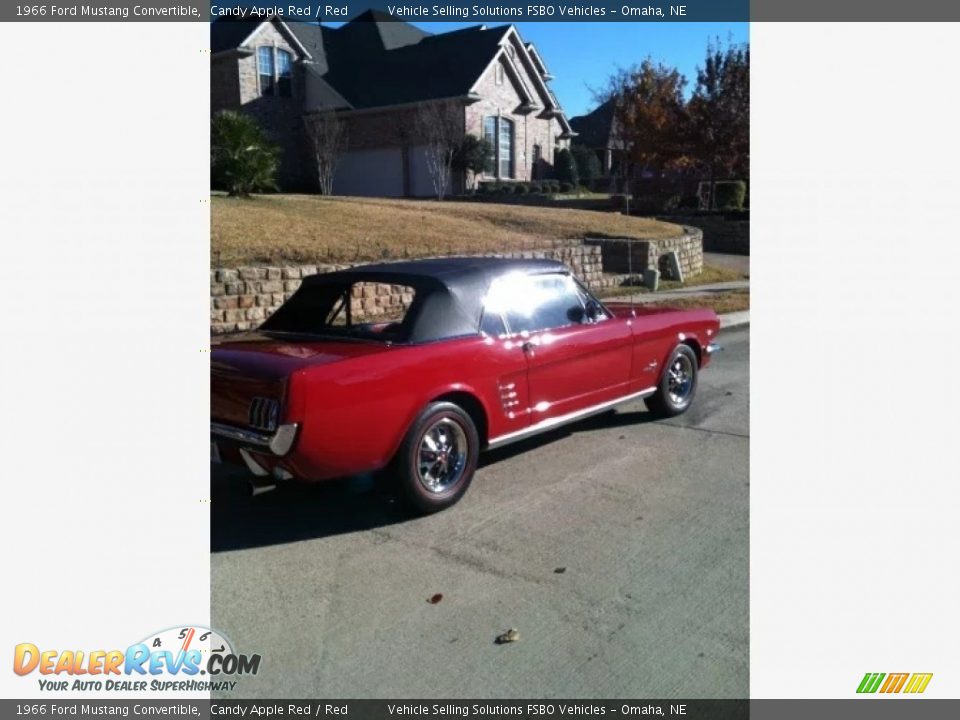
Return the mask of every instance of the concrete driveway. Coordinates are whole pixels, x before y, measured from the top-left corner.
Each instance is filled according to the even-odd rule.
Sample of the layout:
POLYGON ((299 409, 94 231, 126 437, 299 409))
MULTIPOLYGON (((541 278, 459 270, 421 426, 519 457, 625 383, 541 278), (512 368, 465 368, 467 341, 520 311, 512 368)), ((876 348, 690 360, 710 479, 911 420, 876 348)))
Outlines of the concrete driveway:
POLYGON ((239 680, 234 697, 546 698, 743 698, 748 692, 748 371, 749 327, 722 332, 724 351, 703 375, 694 407, 680 418, 652 423, 641 403, 487 455, 466 498, 454 508, 428 518, 408 519, 398 509, 388 488, 358 480, 275 492, 248 500, 240 489, 241 476, 215 467, 213 481, 211 581, 212 625, 230 637, 238 651, 263 655, 260 675, 239 680), (497 645, 494 638, 511 627, 521 632, 517 643, 497 645))

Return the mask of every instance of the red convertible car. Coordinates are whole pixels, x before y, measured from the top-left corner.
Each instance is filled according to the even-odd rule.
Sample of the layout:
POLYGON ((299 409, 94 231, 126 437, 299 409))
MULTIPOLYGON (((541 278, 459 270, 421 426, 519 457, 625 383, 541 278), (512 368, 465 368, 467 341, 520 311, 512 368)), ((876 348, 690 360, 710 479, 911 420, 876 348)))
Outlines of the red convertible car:
POLYGON ((600 302, 559 262, 539 259, 445 258, 371 265, 305 278, 296 293, 253 333, 214 347, 211 365, 211 426, 213 459, 243 463, 266 488, 286 480, 317 481, 391 467, 403 493, 417 511, 430 512, 450 506, 462 497, 473 477, 479 453, 642 398, 651 411, 664 417, 683 413, 693 401, 699 372, 711 359, 720 322, 712 310, 666 310, 600 302))

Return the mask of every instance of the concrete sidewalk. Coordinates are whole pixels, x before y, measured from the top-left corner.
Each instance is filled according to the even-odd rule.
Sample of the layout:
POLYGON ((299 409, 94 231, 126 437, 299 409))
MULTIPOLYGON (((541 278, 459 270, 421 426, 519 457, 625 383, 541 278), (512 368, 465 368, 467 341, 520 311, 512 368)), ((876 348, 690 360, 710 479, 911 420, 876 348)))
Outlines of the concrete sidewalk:
POLYGON ((633 302, 639 304, 643 303, 660 302, 676 298, 703 296, 743 289, 749 290, 750 280, 739 280, 724 282, 691 286, 680 288, 637 293, 633 295, 621 295, 601 299, 620 302, 629 302, 632 296, 633 302))

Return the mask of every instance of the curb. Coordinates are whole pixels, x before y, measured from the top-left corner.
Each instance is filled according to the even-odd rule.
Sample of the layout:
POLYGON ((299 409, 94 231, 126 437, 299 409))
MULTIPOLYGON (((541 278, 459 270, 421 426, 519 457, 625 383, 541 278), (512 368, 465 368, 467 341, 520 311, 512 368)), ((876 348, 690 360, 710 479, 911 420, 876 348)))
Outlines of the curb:
POLYGON ((738 327, 750 324, 750 313, 748 309, 744 311, 735 312, 719 315, 721 329, 726 329, 738 327))

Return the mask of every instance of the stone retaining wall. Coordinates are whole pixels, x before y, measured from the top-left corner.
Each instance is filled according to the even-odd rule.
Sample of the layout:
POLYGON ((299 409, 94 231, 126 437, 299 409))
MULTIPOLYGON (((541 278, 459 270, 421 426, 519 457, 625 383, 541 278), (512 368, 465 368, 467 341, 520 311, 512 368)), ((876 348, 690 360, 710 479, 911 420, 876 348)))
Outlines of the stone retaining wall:
POLYGON ((750 228, 749 219, 741 219, 739 215, 734 214, 729 217, 722 213, 704 213, 689 215, 666 215, 657 218, 667 222, 692 225, 701 229, 703 233, 703 249, 708 252, 714 252, 746 255, 750 255, 750 228))
MULTIPOLYGON (((321 264, 317 265, 259 266, 211 269, 210 325, 212 335, 255 329, 298 289, 303 278, 315 274, 349 268, 349 264, 321 264)), ((628 272, 626 258, 626 242, 613 240, 567 240, 551 243, 549 247, 498 254, 503 257, 556 259, 564 263, 595 292, 599 293, 622 284, 628 272)), ((665 252, 677 250, 685 275, 695 275, 702 270, 701 234, 695 228, 686 228, 686 233, 678 238, 655 241, 631 241, 634 254, 632 272, 636 275, 652 264, 657 265, 665 252)), ((375 317, 410 299, 404 297, 405 287, 381 288, 374 294, 360 294, 352 299, 352 310, 358 315, 375 317)))
MULTIPOLYGON (((211 306, 210 324, 213 335, 255 329, 300 287, 302 278, 319 273, 345 269, 352 265, 321 264, 275 267, 257 266, 233 268, 219 268, 210 271, 211 291, 211 306)), ((551 247, 520 252, 502 253, 502 257, 556 259, 566 264, 593 289, 600 290, 616 284, 615 279, 605 277, 602 270, 601 249, 575 241, 555 242, 551 247)), ((353 297, 353 309, 362 314, 373 317, 402 302, 404 288, 397 287, 373 297, 353 297)))
POLYGON ((632 273, 638 275, 648 268, 656 268, 666 277, 666 253, 676 251, 685 278, 699 274, 703 268, 703 233, 696 227, 684 227, 684 233, 678 237, 656 240, 598 239, 587 239, 586 243, 602 247, 603 269, 605 273, 625 274, 632 273))

